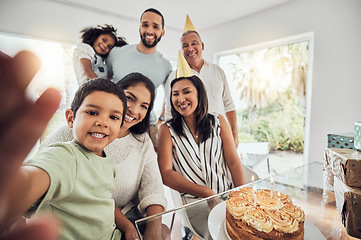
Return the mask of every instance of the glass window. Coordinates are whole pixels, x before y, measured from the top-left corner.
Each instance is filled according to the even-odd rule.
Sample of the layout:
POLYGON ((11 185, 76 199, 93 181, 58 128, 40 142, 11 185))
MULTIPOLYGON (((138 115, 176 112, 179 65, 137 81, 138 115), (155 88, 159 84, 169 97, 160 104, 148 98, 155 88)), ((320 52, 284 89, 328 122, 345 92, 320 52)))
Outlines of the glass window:
POLYGON ((306 87, 309 57, 309 41, 283 44, 267 48, 261 48, 237 52, 221 56, 218 63, 225 71, 236 107, 239 136, 239 145, 238 149, 242 160, 246 165, 267 173, 270 166, 269 173, 274 174, 286 170, 291 167, 295 167, 303 164, 304 139, 306 111, 306 87), (262 149, 266 142, 270 151, 266 154, 262 149), (257 154, 256 148, 263 151, 257 154))

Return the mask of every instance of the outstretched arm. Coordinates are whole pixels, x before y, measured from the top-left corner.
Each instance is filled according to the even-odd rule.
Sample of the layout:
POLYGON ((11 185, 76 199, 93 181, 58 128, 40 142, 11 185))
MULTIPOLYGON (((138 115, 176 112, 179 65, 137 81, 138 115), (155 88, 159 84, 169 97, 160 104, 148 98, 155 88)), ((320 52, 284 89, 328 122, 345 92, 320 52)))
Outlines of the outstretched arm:
POLYGON ((39 168, 31 166, 23 166, 15 173, 13 181, 9 185, 8 191, 7 191, 2 200, 3 200, 2 204, 4 209, 3 214, 3 221, 0 222, 0 233, 8 228, 24 213, 39 199, 44 195, 49 187, 50 183, 50 178, 48 174, 43 170, 39 168))
MULTIPOLYGON (((1 154, 0 163, 0 206, 4 206, 5 199, 8 198, 14 182, 19 173, 19 168, 22 163, 43 132, 53 114, 57 109, 59 105, 61 97, 60 93, 54 89, 49 89, 44 92, 35 103, 25 97, 25 89, 33 77, 40 67, 40 61, 33 53, 26 51, 22 51, 12 58, 1 52, 0 53, 0 100, 1 104, 0 119, 0 133, 2 137, 0 139, 0 150, 1 154)), ((0 237, 0 239, 35 239, 39 240, 54 239, 56 234, 56 227, 51 221, 40 220, 29 224, 28 223, 26 228, 13 232, 8 235, 0 237)), ((2 214, 0 219, 1 227, 6 220, 2 214)))

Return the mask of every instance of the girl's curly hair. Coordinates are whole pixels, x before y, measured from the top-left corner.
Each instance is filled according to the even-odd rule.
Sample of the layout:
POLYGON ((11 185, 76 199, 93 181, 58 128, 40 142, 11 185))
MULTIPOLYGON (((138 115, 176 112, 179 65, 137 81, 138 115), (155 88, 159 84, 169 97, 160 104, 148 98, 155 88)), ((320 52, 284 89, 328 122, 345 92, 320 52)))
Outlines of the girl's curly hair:
POLYGON ((125 38, 123 37, 117 37, 116 32, 118 31, 111 25, 105 24, 104 26, 98 25, 97 27, 93 27, 85 28, 79 32, 83 34, 81 36, 82 42, 88 44, 92 46, 97 38, 102 34, 108 34, 113 37, 113 38, 115 42, 115 46, 121 46, 126 45, 128 44, 125 38))

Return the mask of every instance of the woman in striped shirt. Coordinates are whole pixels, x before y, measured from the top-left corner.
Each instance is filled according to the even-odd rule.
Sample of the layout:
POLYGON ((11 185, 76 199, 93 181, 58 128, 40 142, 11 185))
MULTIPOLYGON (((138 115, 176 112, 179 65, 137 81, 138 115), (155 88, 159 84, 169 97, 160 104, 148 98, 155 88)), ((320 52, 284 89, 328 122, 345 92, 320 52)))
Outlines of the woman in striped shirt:
POLYGON ((183 197, 183 202, 187 203, 195 199, 208 197, 225 191, 237 186, 244 184, 244 177, 241 162, 238 156, 229 125, 222 115, 216 115, 208 113, 208 102, 205 88, 201 80, 196 76, 178 78, 172 81, 171 86, 171 106, 172 118, 165 124, 160 127, 158 138, 159 147, 158 156, 158 161, 164 184, 175 190, 179 191, 183 197))
MULTIPOLYGON (((225 118, 221 115, 208 113, 208 102, 205 88, 201 80, 196 76, 175 78, 171 83, 171 108, 172 118, 160 127, 158 135, 158 162, 164 184, 180 193, 184 204, 223 192, 244 184, 244 176, 241 163, 237 153, 230 127, 225 118)), ((214 205, 214 201, 208 202, 209 208, 199 208, 199 204, 187 209, 186 213, 191 225, 199 237, 206 239, 210 238, 207 223, 207 219, 209 212, 214 205), (207 209, 207 212, 201 209, 207 209)), ((208 204, 204 202, 200 204, 208 204)))

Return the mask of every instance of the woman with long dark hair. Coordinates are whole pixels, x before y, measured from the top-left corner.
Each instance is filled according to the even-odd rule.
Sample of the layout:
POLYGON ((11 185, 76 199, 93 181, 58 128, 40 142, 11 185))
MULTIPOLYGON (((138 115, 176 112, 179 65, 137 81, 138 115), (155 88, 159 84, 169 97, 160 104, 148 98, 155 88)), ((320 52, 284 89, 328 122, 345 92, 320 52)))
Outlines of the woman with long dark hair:
POLYGON ((172 118, 167 123, 161 126, 159 136, 159 144, 158 159, 163 180, 166 185, 182 193, 185 202, 189 202, 193 199, 204 198, 230 189, 237 186, 244 184, 244 180, 241 162, 238 156, 229 125, 222 115, 215 115, 208 113, 208 106, 207 95, 202 81, 195 76, 174 79, 171 84, 171 97, 172 118))
MULTIPOLYGON (((162 124, 159 131, 158 140, 158 162, 164 184, 180 193, 184 204, 223 192, 244 184, 244 177, 241 162, 238 156, 230 127, 225 118, 221 115, 216 115, 208 113, 208 103, 206 91, 202 82, 196 75, 189 77, 179 77, 171 82, 171 95, 170 97, 172 117, 166 124, 162 124)), ((206 223, 208 215, 198 211, 199 209, 195 208, 187 212, 188 217, 194 228, 198 233, 202 233, 206 232, 207 226, 201 222, 206 223)))

